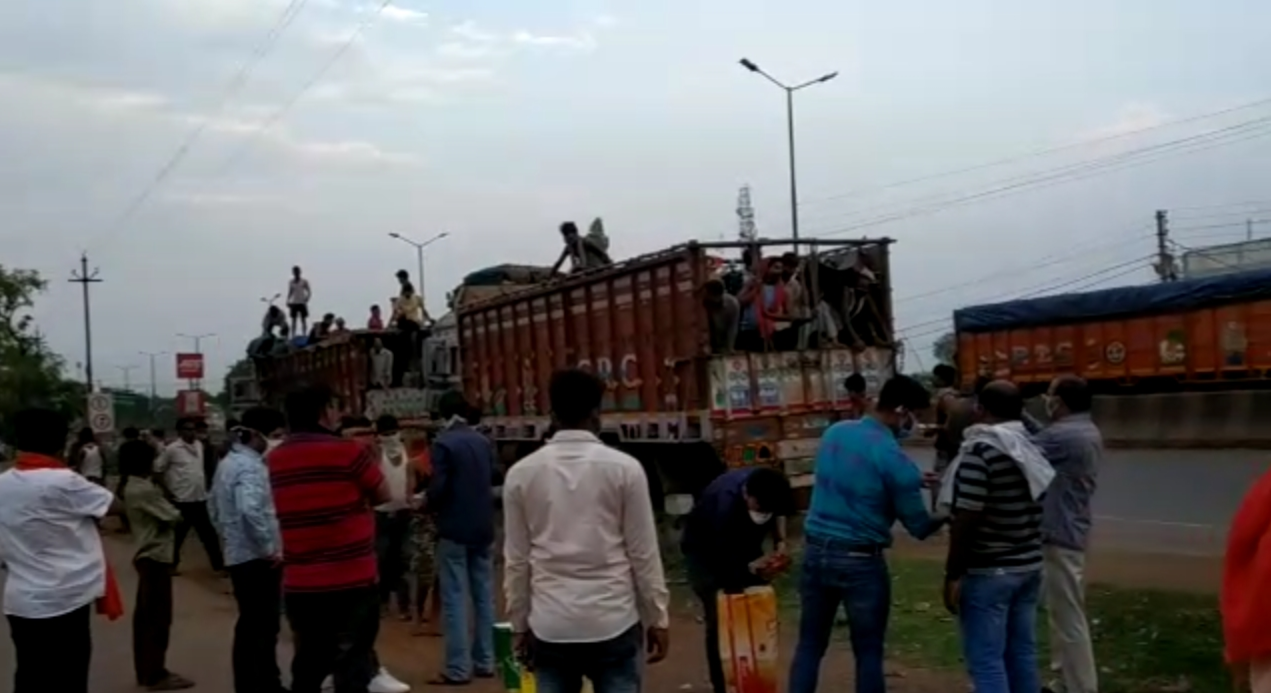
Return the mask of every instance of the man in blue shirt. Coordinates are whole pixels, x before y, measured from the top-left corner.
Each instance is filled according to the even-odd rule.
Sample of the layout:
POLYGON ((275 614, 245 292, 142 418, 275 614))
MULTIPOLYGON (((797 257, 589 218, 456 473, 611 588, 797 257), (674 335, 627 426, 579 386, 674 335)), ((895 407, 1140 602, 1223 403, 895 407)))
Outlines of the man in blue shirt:
POLYGON ((820 663, 828 646, 837 610, 842 602, 848 617, 856 669, 856 693, 883 693, 886 688, 883 670, 884 639, 890 608, 890 579, 883 551, 892 544, 892 527, 898 519, 912 536, 923 540, 942 524, 929 516, 921 491, 925 480, 920 470, 903 452, 897 440, 911 436, 916 423, 915 412, 930 407, 930 393, 914 379, 901 375, 886 381, 871 412, 860 420, 839 422, 825 431, 815 461, 815 480, 810 509, 805 522, 806 544, 802 567, 799 639, 792 664, 788 693, 816 693, 820 663))
POLYGON ((717 478, 704 490, 687 519, 682 541, 691 586, 703 605, 707 662, 714 693, 725 693, 726 687, 720 654, 717 603, 717 592, 736 593, 750 587, 764 584, 773 576, 752 568, 753 564, 764 556, 764 541, 771 535, 774 554, 785 554, 784 518, 793 513, 794 500, 789 481, 782 472, 770 467, 750 467, 729 471, 717 478))

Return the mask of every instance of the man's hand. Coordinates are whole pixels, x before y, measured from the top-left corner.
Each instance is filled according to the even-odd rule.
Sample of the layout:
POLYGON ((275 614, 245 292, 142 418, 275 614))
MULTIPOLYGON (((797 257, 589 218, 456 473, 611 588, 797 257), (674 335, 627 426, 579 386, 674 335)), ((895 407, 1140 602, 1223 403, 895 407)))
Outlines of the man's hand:
POLYGON ((529 631, 521 633, 514 633, 512 641, 512 651, 514 656, 524 669, 528 671, 532 671, 532 655, 533 635, 529 631))
POLYGON ((647 629, 646 635, 648 656, 646 661, 650 664, 656 663, 665 659, 668 653, 669 647, 669 630, 665 628, 657 628, 651 627, 647 629))
POLYGON ((961 589, 961 579, 950 579, 946 578, 944 583, 943 592, 943 598, 944 604, 949 613, 953 615, 958 615, 959 609, 961 589))
POLYGON ((940 473, 932 471, 924 471, 922 474, 922 485, 924 488, 931 489, 939 485, 942 476, 940 473))
POLYGON ((787 545, 784 540, 780 540, 775 543, 774 549, 774 553, 778 555, 787 555, 787 545))

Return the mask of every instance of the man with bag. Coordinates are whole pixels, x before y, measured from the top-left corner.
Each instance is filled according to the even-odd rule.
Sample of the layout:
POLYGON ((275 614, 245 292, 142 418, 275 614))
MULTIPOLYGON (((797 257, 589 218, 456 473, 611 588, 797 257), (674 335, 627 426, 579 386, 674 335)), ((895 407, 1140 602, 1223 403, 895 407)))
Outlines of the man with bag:
POLYGON ((705 624, 706 653, 711 682, 715 693, 727 693, 721 652, 717 600, 719 592, 738 593, 749 587, 767 584, 790 564, 785 552, 785 518, 793 512, 794 504, 790 483, 783 473, 770 467, 750 467, 729 471, 717 478, 704 490, 688 517, 682 540, 682 550, 687 563, 690 584, 702 604, 705 624), (774 551, 765 555, 764 543, 771 536, 774 551))

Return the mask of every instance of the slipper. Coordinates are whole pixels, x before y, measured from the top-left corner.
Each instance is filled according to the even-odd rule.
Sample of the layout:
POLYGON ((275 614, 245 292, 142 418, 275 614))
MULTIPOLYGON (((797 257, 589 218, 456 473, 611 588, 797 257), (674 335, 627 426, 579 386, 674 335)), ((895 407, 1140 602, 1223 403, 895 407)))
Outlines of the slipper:
POLYGON ((471 684, 471 680, 462 680, 452 679, 443 674, 436 677, 426 682, 426 685, 433 686, 466 686, 471 684))

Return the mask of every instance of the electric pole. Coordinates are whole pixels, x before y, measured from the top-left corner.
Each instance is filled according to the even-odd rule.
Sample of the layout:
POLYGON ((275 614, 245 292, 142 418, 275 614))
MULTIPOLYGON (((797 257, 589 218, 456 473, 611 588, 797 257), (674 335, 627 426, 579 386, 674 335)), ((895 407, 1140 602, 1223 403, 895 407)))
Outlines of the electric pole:
POLYGON ((140 355, 148 357, 149 361, 149 392, 150 402, 149 407, 152 415, 156 407, 157 395, 156 370, 156 358, 164 355, 168 352, 153 352, 139 351, 140 355))
POLYGON ((79 272, 72 271, 70 282, 82 284, 82 291, 85 343, 85 382, 89 393, 94 391, 92 355, 90 292, 90 284, 99 283, 103 281, 98 275, 98 269, 94 268, 90 274, 86 253, 82 253, 79 272))
POLYGON ((1178 277, 1173 255, 1169 250, 1168 227, 1168 214, 1166 210, 1158 210, 1155 215, 1157 231, 1156 230, 1158 258, 1155 269, 1161 282, 1168 282, 1177 281, 1178 277))
POLYGON ((123 389, 127 392, 131 392, 130 373, 139 366, 134 365, 129 365, 125 366, 117 366, 115 367, 123 373, 123 389))

